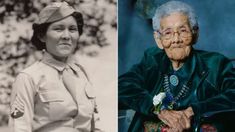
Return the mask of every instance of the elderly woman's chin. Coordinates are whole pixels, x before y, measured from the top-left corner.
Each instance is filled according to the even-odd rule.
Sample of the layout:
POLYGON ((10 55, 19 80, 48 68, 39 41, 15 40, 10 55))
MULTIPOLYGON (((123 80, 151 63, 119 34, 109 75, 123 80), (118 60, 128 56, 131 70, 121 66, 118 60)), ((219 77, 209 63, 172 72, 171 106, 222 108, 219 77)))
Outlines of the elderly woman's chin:
POLYGON ((175 61, 182 61, 186 59, 190 54, 191 50, 191 48, 189 49, 190 48, 185 49, 181 48, 175 48, 171 50, 166 50, 166 53, 169 59, 175 61))

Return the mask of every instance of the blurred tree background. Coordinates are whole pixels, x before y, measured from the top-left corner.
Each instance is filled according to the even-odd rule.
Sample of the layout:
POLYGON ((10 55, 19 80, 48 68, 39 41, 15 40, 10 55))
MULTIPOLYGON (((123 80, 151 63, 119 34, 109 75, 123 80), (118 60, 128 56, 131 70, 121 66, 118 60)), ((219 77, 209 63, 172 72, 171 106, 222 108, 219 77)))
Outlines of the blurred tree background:
MULTIPOLYGON (((41 57, 41 52, 36 51, 34 47, 32 46, 30 41, 32 34, 32 23, 37 19, 37 15, 44 6, 53 1, 61 1, 59 0, 1 0, 0 3, 0 126, 3 126, 7 124, 9 111, 9 106, 11 90, 11 86, 17 73, 34 62, 36 60, 41 57)), ((102 48, 107 46, 111 44, 107 40, 109 30, 115 30, 115 32, 117 28, 116 17, 116 0, 67 0, 79 11, 83 14, 84 22, 85 23, 84 30, 84 34, 80 37, 79 45, 77 51, 87 55, 91 57, 96 57, 99 51, 93 50, 84 50, 90 47, 102 48)))

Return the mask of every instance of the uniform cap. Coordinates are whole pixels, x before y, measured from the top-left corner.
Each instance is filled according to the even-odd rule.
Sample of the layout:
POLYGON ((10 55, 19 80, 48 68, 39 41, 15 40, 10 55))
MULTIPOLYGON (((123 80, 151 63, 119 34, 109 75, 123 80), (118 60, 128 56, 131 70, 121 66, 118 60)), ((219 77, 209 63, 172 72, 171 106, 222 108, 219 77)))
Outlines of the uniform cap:
POLYGON ((43 8, 39 14, 38 19, 35 23, 38 24, 49 23, 57 21, 62 19, 70 15, 75 12, 76 12, 76 10, 66 2, 52 2, 54 3, 50 4, 44 8, 43 8))
POLYGON ((34 31, 31 40, 32 44, 39 50, 42 50, 46 48, 45 45, 45 43, 40 40, 39 37, 44 35, 45 32, 50 24, 63 19, 69 16, 73 16, 75 18, 78 25, 78 31, 81 36, 82 32, 83 22, 82 14, 76 10, 66 2, 54 2, 50 4, 42 9, 39 14, 37 19, 32 26, 32 27, 34 31))

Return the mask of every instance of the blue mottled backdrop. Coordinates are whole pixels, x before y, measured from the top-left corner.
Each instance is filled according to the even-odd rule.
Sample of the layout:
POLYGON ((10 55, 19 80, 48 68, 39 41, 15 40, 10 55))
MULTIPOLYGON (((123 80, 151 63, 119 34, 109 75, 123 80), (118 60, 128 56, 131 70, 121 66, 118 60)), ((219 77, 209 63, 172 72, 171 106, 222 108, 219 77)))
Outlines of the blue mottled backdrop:
MULTIPOLYGON (((215 51, 223 54, 231 59, 235 58, 235 0, 225 0, 221 1, 217 0, 180 0, 190 4, 194 8, 196 13, 198 16, 200 32, 199 35, 199 39, 196 45, 194 45, 195 48, 205 50, 211 51, 215 51)), ((138 63, 143 55, 144 50, 150 47, 155 46, 155 42, 153 38, 153 31, 151 25, 151 20, 140 16, 135 7, 136 0, 119 0, 118 3, 118 67, 118 74, 120 75, 127 71, 133 64, 138 63)), ((119 111, 119 132, 123 132, 127 131, 128 124, 131 120, 131 116, 134 112, 127 112, 127 119, 124 112, 119 111)), ((154 2, 152 3, 159 5, 170 0, 139 0, 148 3, 154 2)))

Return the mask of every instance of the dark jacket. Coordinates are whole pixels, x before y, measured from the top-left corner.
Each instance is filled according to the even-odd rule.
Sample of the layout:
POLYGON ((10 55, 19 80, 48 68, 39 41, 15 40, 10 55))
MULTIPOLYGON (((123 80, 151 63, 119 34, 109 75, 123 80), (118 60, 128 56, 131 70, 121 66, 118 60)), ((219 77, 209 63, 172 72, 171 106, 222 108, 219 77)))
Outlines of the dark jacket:
MULTIPOLYGON (((193 50, 190 57, 187 59, 192 59, 194 55, 194 59, 196 60, 191 62, 195 65, 192 76, 191 74, 192 82, 190 92, 184 99, 180 100, 176 109, 179 110, 184 109, 190 106, 192 107, 195 114, 193 119, 194 125, 194 130, 195 132, 197 127, 203 122, 208 122, 213 124, 226 131, 224 127, 227 129, 232 126, 225 126, 225 124, 229 125, 229 121, 230 122, 235 120, 235 113, 233 114, 234 109, 235 111, 235 70, 231 62, 225 57, 221 54, 197 50, 193 50)), ((133 119, 129 128, 129 131, 138 132, 143 131, 143 120, 148 119, 158 120, 156 115, 152 114, 153 103, 153 96, 161 90, 163 78, 163 74, 166 73, 167 69, 171 63, 164 51, 160 50, 156 48, 151 48, 146 51, 144 56, 139 64, 134 65, 128 72, 124 74, 119 77, 118 89, 118 93, 119 109, 132 109, 136 111, 135 115, 133 119)))

